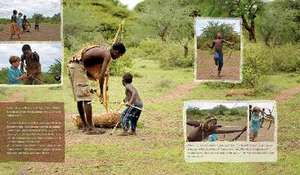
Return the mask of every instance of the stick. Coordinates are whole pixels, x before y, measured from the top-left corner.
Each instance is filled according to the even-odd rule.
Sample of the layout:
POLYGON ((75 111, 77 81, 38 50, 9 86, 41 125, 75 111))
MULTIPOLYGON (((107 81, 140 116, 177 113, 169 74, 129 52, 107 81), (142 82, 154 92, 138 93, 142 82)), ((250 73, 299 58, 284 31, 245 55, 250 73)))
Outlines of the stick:
POLYGON ((110 135, 114 135, 113 134, 115 131, 120 122, 119 120, 116 125, 114 127, 110 133, 110 135))
POLYGON ((247 129, 247 126, 245 126, 245 127, 239 135, 238 135, 234 138, 231 140, 233 141, 237 140, 247 129))

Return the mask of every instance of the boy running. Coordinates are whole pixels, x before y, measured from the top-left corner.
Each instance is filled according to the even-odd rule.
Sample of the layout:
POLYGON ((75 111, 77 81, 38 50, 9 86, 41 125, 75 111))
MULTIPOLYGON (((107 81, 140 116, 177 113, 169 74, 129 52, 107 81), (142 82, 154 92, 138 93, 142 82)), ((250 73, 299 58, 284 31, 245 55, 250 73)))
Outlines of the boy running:
POLYGON ((125 104, 126 102, 127 107, 124 111, 121 116, 121 122, 123 130, 122 134, 119 135, 123 136, 132 135, 136 135, 136 130, 137 122, 140 116, 143 107, 143 103, 136 88, 132 85, 132 81, 133 77, 130 73, 123 74, 123 78, 122 83, 125 88, 125 92, 126 96, 124 100, 125 104), (129 122, 130 120, 130 126, 131 130, 128 134, 129 126, 129 122))
POLYGON ((221 75, 222 68, 224 63, 223 58, 223 50, 222 52, 223 43, 226 43, 230 45, 232 45, 234 44, 222 38, 222 34, 219 32, 218 32, 215 40, 213 40, 213 42, 211 46, 209 44, 208 47, 210 47, 212 49, 214 48, 215 49, 214 58, 216 66, 218 66, 218 77, 222 76, 221 75))

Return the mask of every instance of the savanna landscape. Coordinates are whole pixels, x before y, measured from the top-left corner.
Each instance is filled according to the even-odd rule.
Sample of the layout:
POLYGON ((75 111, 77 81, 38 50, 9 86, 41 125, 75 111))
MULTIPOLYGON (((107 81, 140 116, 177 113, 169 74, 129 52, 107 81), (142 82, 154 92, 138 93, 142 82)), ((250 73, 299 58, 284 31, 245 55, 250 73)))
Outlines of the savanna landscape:
MULTIPOLYGON (((64 71, 63 86, 34 88, 0 88, 0 100, 13 102, 18 101, 43 102, 61 101, 65 102, 65 134, 66 146, 64 163, 18 162, 12 161, 0 163, 0 174, 137 174, 179 174, 241 174, 245 175, 256 174, 282 174, 295 175, 300 173, 300 141, 299 130, 300 120, 299 116, 300 108, 300 49, 299 14, 300 2, 289 0, 277 0, 266 3, 258 0, 225 1, 197 0, 173 0, 169 1, 153 0, 146 0, 138 4, 133 10, 129 10, 116 0, 83 1, 79 0, 64 0, 64 71), (188 163, 184 162, 184 145, 182 113, 183 101, 194 99, 209 100, 215 99, 222 100, 243 100, 268 99, 277 101, 278 113, 278 161, 274 163, 188 163), (110 128, 104 135, 85 135, 74 126, 70 116, 77 112, 66 69, 67 61, 81 48, 92 44, 111 43, 119 24, 125 18, 125 29, 122 36, 122 40, 127 47, 127 53, 111 66, 109 85, 110 101, 121 101, 124 96, 124 92, 121 75, 125 72, 131 72, 134 76, 134 84, 138 90, 144 102, 145 106, 138 124, 137 136, 120 137, 115 134, 109 136, 110 128), (210 82, 198 84, 193 82, 194 39, 193 20, 194 16, 231 17, 243 17, 243 77, 242 83, 236 84, 217 82, 210 82), (252 31, 254 23, 256 30, 252 31)), ((92 110, 96 113, 102 113, 104 109, 95 96, 92 110)))

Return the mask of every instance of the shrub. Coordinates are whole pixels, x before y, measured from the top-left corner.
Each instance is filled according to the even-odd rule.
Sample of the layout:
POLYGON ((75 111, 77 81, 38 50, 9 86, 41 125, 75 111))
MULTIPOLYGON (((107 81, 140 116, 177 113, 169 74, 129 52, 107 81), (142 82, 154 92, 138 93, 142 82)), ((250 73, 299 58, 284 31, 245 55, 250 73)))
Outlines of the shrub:
POLYGON ((146 39, 140 43, 140 45, 132 50, 134 54, 135 55, 132 55, 133 58, 137 58, 153 60, 159 61, 161 67, 166 69, 178 67, 191 67, 193 64, 193 57, 194 49, 192 44, 188 44, 188 54, 184 56, 184 50, 183 45, 182 45, 178 42, 171 41, 167 42, 164 42, 158 39, 146 39))
POLYGON ((269 71, 270 67, 270 61, 267 59, 263 59, 266 58, 264 50, 257 47, 253 44, 249 44, 245 47, 244 52, 244 56, 243 75, 243 84, 247 87, 256 88, 260 82, 263 74, 267 73, 269 71))

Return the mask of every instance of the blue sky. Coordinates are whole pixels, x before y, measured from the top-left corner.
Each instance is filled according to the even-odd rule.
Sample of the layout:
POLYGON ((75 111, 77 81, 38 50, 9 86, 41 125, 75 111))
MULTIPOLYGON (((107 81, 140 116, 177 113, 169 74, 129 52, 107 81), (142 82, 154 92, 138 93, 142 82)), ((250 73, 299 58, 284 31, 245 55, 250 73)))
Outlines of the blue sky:
POLYGON ((226 18, 228 19, 222 18, 197 18, 195 24, 196 32, 196 36, 200 36, 202 33, 204 28, 206 28, 208 26, 209 22, 214 22, 214 23, 218 22, 220 24, 224 23, 227 24, 232 25, 235 32, 240 33, 241 29, 241 21, 238 19, 234 19, 226 18))
MULTIPOLYGON (((61 43, 57 42, 49 44, 47 43, 39 43, 30 44, 31 47, 33 51, 35 51, 39 54, 42 67, 42 72, 44 72, 48 71, 50 65, 54 63, 55 59, 62 58, 62 47, 61 43)), ((18 56, 20 57, 22 53, 22 48, 23 44, 0 44, 0 69, 4 68, 5 67, 10 67, 9 58, 11 56, 18 56)))
POLYGON ((45 16, 52 16, 55 14, 60 13, 61 9, 60 2, 60 0, 1 0, 0 3, 0 18, 10 18, 14 9, 21 12, 27 16, 30 17, 35 13, 43 14, 45 16))

